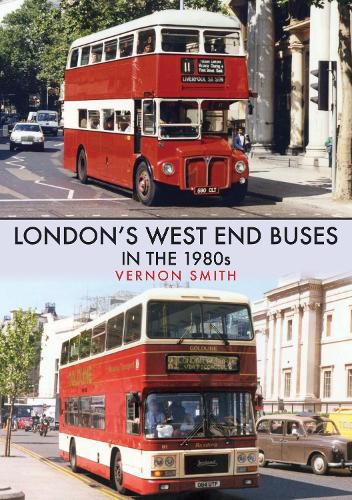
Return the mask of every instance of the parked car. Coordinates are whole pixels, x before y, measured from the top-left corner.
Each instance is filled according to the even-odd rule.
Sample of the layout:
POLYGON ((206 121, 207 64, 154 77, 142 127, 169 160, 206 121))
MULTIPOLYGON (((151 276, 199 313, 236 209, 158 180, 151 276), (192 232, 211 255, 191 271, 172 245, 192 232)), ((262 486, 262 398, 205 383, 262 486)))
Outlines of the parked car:
POLYGON ((44 135, 40 126, 41 125, 30 123, 17 123, 14 128, 10 136, 10 150, 14 151, 16 147, 20 147, 24 146, 38 149, 43 152, 44 148, 44 135))
POLYGON ((27 431, 31 429, 32 425, 32 418, 30 417, 22 417, 18 419, 18 423, 17 424, 19 429, 23 430, 23 429, 27 431))
POLYGON ((259 466, 264 467, 270 462, 279 462, 311 466, 314 473, 319 475, 326 474, 330 468, 348 468, 352 473, 352 441, 341 436, 334 422, 326 418, 314 415, 307 416, 279 414, 261 417, 257 422, 257 446, 259 450, 259 466))

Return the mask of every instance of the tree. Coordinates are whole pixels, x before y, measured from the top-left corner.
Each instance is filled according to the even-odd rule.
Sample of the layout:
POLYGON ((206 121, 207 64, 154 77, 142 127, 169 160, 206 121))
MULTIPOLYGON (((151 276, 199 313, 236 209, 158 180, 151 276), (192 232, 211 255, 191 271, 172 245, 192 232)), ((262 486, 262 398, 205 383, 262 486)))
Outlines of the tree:
POLYGON ((32 310, 24 311, 20 309, 14 312, 12 320, 7 325, 4 329, 0 330, 0 394, 8 397, 10 405, 10 414, 7 423, 7 427, 5 449, 5 456, 10 456, 11 435, 12 421, 15 401, 17 397, 25 395, 32 391, 32 387, 31 372, 39 362, 41 330, 38 326, 38 315, 32 310))
MULTIPOLYGON (((342 111, 337 143, 336 182, 334 198, 338 200, 352 200, 352 51, 351 22, 352 0, 337 0, 339 17, 339 42, 338 53, 342 99, 342 111)), ((307 1, 308 5, 323 8, 327 1, 331 2, 333 0, 300 0, 307 1)), ((296 0, 276 0, 279 6, 290 5, 294 4, 296 0)))

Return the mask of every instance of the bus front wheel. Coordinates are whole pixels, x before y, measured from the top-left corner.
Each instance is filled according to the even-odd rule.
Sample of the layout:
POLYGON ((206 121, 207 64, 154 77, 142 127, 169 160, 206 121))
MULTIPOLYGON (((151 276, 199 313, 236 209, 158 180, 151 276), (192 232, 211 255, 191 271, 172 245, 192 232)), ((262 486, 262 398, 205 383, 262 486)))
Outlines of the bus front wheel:
POLYGON ((126 493, 126 490, 123 485, 123 475, 122 462, 121 455, 119 451, 117 451, 114 456, 113 461, 112 480, 114 488, 120 493, 122 494, 126 493))
POLYGON ((87 169, 87 158, 84 149, 81 149, 78 156, 77 165, 77 176, 81 183, 86 184, 88 180, 87 169))
POLYGON ((76 447, 74 439, 72 439, 70 444, 69 455, 69 460, 72 472, 76 473, 78 470, 77 464, 77 460, 76 447))
POLYGON ((138 166, 136 170, 135 179, 135 187, 138 200, 142 202, 145 205, 149 206, 156 202, 159 197, 159 186, 155 182, 152 177, 147 165, 145 162, 141 162, 138 166))

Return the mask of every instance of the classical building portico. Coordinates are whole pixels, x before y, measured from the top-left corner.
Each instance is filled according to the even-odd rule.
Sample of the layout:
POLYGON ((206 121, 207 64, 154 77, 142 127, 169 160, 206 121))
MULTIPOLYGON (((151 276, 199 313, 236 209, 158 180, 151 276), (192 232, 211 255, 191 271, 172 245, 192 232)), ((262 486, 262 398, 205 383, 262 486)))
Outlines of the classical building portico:
POLYGON ((253 318, 257 341, 258 376, 262 388, 263 396, 268 409, 273 405, 277 409, 278 401, 282 399, 286 407, 301 410, 304 403, 306 410, 314 409, 313 405, 334 405, 338 402, 348 407, 352 407, 352 276, 338 276, 325 279, 303 278, 291 278, 279 283, 278 287, 266 293, 265 298, 253 304, 253 318))

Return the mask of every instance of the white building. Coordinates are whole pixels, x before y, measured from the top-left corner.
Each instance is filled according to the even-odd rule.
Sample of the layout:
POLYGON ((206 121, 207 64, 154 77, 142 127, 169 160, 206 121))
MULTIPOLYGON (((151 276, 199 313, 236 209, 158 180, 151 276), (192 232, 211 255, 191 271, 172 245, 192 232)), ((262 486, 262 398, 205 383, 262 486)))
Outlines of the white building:
POLYGON ((352 407, 352 276, 338 276, 325 279, 304 278, 298 279, 288 279, 279 283, 278 287, 266 293, 264 298, 254 303, 253 308, 254 327, 256 332, 258 359, 258 375, 267 409, 277 408, 278 400, 283 399, 286 409, 302 409, 302 403, 305 403, 305 409, 325 410, 335 408, 340 404, 345 407, 352 407))

